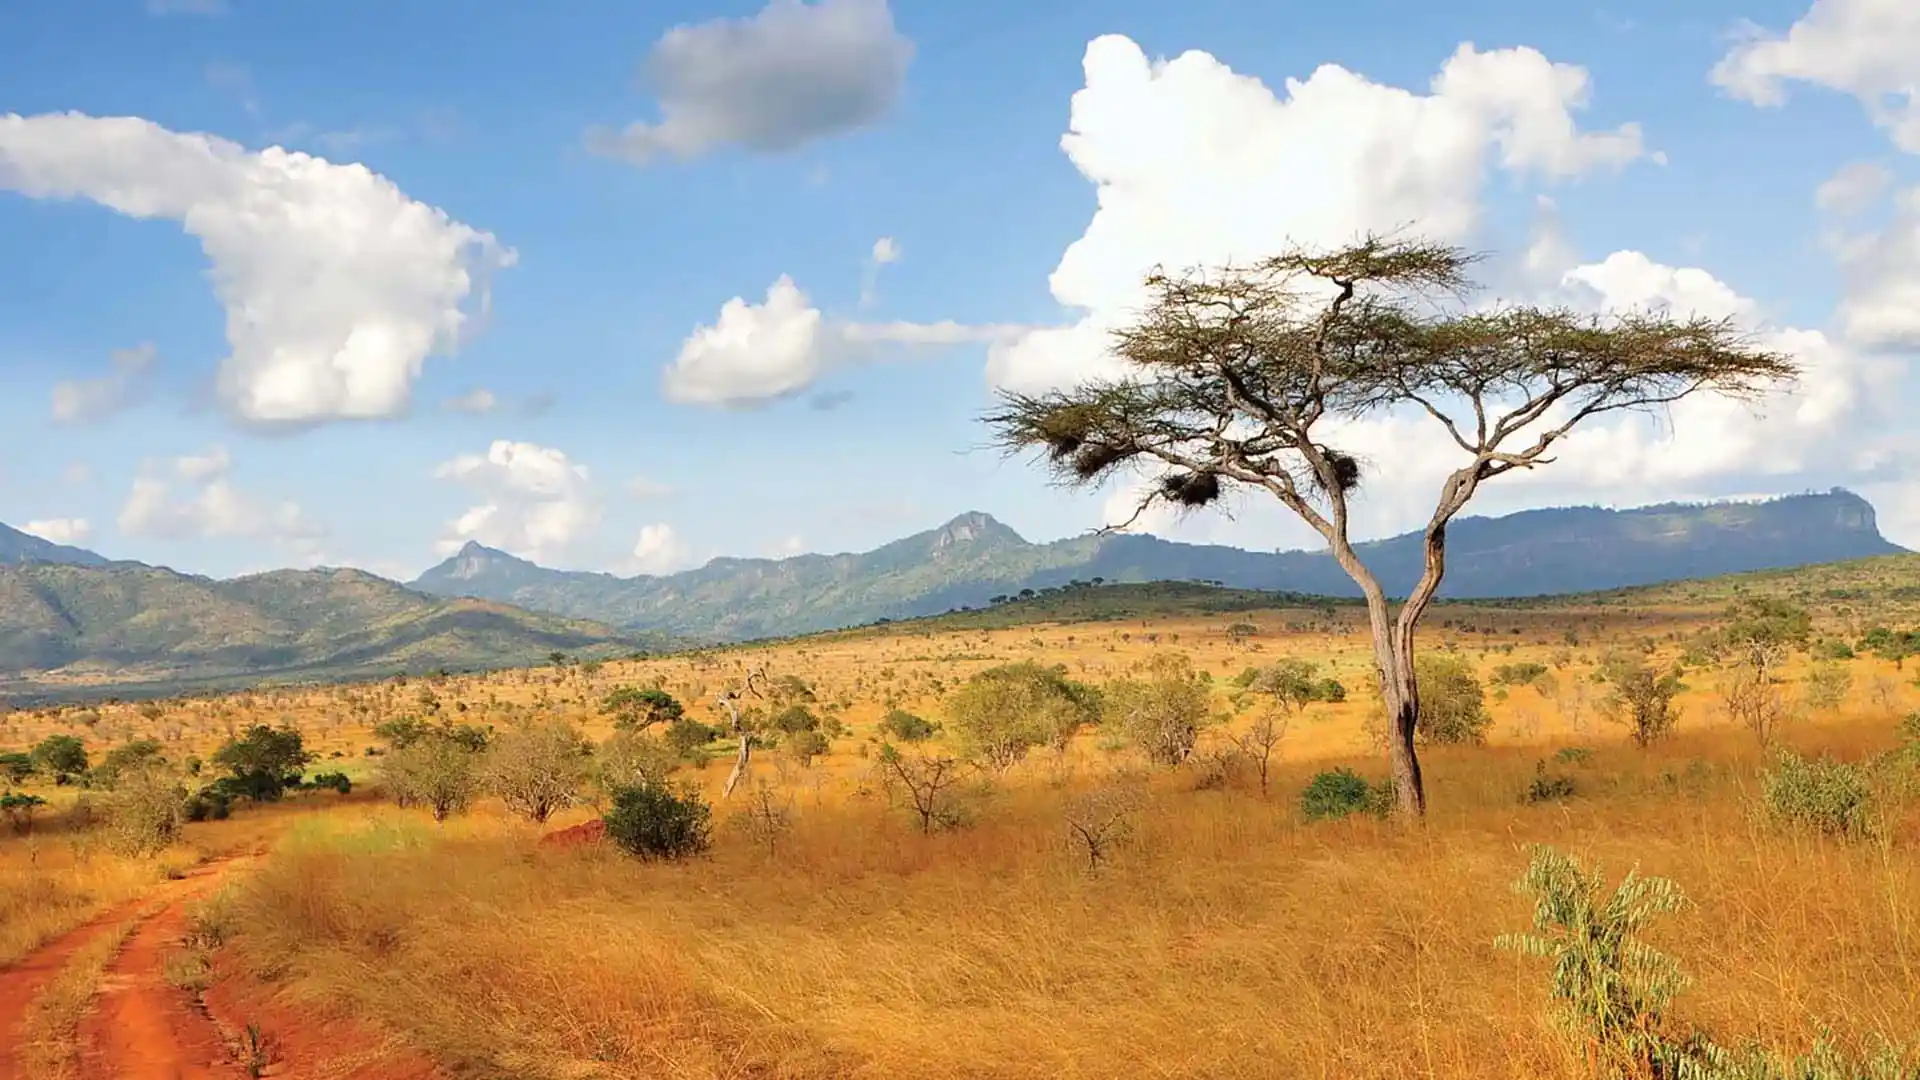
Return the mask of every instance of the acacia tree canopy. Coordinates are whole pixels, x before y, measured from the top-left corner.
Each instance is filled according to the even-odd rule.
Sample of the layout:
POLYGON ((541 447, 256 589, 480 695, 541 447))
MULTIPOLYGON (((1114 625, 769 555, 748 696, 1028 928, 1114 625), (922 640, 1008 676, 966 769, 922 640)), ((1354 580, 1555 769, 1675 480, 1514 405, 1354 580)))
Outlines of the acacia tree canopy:
POLYGON ((1552 462, 1548 453, 1581 423, 1606 413, 1657 408, 1703 391, 1750 399, 1799 371, 1791 358, 1761 349, 1732 321, 1633 312, 1598 316, 1557 308, 1515 306, 1472 309, 1463 304, 1476 256, 1452 246, 1372 236, 1339 250, 1287 252, 1249 266, 1175 275, 1157 271, 1146 280, 1148 301, 1135 322, 1115 332, 1113 347, 1129 374, 1044 393, 1004 393, 986 421, 1008 452, 1040 451, 1054 478, 1070 486, 1095 486, 1118 474, 1144 472, 1154 479, 1129 523, 1155 504, 1204 507, 1235 488, 1266 491, 1316 530, 1365 595, 1391 727, 1390 756, 1401 812, 1422 815, 1426 804, 1413 740, 1419 714, 1412 632, 1443 580, 1446 527, 1487 479, 1552 462), (1331 426, 1391 411, 1427 416, 1460 452, 1459 464, 1443 480, 1425 532, 1425 570, 1397 611, 1351 543, 1349 509, 1364 479, 1362 462, 1329 443, 1331 426))

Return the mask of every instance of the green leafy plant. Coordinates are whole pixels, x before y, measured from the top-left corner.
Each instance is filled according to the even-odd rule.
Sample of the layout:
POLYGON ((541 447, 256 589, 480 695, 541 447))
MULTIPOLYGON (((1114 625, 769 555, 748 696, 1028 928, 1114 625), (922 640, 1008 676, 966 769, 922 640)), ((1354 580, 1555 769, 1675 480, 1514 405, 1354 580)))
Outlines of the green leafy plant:
POLYGON ((711 808, 691 786, 671 784, 664 779, 644 778, 613 793, 611 808, 604 817, 608 837, 627 852, 646 861, 682 859, 706 851, 711 844, 711 808))
POLYGON ((1317 821, 1344 817, 1360 813, 1384 817, 1394 806, 1394 793, 1390 780, 1374 785, 1348 768, 1342 767, 1316 774, 1301 794, 1301 810, 1307 821, 1317 821))
POLYGON ((1773 766, 1761 774, 1761 806, 1766 817, 1780 824, 1809 829, 1831 837, 1846 839, 1864 838, 1872 833, 1875 796, 1871 771, 1864 766, 1825 759, 1809 760, 1784 749, 1775 755, 1773 766))

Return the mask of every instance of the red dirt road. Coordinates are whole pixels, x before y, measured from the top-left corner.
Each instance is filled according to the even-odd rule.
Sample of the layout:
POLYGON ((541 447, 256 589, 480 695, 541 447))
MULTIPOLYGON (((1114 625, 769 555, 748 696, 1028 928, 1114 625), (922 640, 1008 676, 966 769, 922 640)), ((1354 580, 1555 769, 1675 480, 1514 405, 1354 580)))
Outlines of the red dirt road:
POLYGON ((56 978, 76 953, 113 927, 134 916, 139 908, 138 903, 123 905, 100 915, 27 956, 16 965, 0 972, 0 1078, 10 1079, 20 1074, 15 1062, 21 1045, 21 1031, 31 1006, 56 978))
POLYGON ((243 1076, 224 1041, 207 1016, 196 1008, 191 993, 168 984, 164 971, 167 955, 179 947, 187 924, 186 898, 178 897, 160 913, 142 923, 106 971, 93 1010, 81 1023, 82 1075, 138 1080, 226 1080, 243 1076))
POLYGON ((438 1080, 443 1076, 429 1059, 392 1041, 378 1038, 351 1021, 327 1017, 286 1005, 230 964, 215 964, 218 978, 201 999, 167 982, 167 960, 183 945, 190 901, 213 891, 232 864, 204 864, 181 882, 170 882, 137 902, 98 917, 0 973, 0 1080, 28 1080, 16 1059, 19 1030, 33 1004, 85 944, 143 911, 149 912, 104 971, 99 992, 79 1029, 80 1076, 116 1080, 229 1080, 246 1076, 242 1055, 247 1025, 256 1025, 266 1051, 264 1075, 342 1080, 438 1080))

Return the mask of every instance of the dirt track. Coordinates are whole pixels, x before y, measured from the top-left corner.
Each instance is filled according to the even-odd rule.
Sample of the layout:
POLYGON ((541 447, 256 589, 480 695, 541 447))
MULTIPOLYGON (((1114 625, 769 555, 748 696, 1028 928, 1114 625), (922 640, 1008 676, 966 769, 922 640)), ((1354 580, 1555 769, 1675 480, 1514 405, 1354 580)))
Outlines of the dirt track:
POLYGON ((277 1001, 270 990, 221 965, 226 975, 207 990, 203 1000, 167 981, 167 959, 180 947, 188 924, 190 902, 212 891, 241 864, 240 859, 207 864, 135 902, 101 915, 0 973, 0 1080, 29 1080, 19 1059, 21 1029, 34 1002, 85 945, 134 917, 141 921, 106 968, 96 996, 78 1031, 80 1076, 133 1080, 226 1080, 248 1076, 246 1061, 262 1067, 258 1075, 346 1080, 432 1080, 441 1074, 419 1053, 373 1036, 349 1020, 318 1016, 277 1001), (250 1045, 247 1026, 254 1024, 263 1054, 250 1045))

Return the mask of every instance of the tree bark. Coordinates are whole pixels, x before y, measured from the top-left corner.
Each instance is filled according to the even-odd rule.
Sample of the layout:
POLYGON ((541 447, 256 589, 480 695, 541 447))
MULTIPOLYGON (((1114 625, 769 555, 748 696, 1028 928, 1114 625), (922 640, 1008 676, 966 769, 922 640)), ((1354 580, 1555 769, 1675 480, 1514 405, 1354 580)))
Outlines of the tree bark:
POLYGON ((752 745, 752 733, 739 730, 738 741, 738 750, 735 763, 723 788, 722 796, 723 800, 730 797, 739 782, 747 773, 749 765, 752 745))

